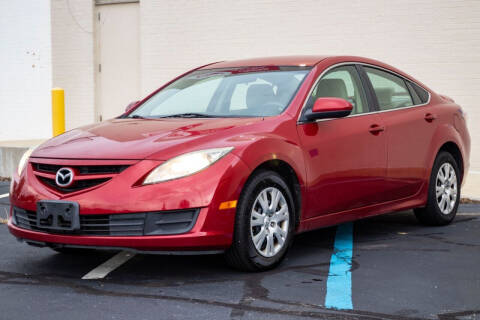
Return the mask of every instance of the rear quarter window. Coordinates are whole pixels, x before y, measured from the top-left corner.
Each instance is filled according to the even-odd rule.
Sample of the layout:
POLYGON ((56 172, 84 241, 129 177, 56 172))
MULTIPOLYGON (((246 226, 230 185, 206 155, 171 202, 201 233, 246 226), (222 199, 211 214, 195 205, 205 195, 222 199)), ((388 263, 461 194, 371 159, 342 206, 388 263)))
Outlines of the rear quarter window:
POLYGON ((412 83, 409 81, 406 82, 406 83, 412 97, 413 101, 414 104, 417 105, 422 104, 422 100, 421 99, 418 95, 416 91, 413 87, 413 83, 412 83))
POLYGON ((429 98, 429 94, 428 91, 427 91, 416 84, 412 82, 410 83, 413 88, 420 99, 422 103, 427 103, 429 98))

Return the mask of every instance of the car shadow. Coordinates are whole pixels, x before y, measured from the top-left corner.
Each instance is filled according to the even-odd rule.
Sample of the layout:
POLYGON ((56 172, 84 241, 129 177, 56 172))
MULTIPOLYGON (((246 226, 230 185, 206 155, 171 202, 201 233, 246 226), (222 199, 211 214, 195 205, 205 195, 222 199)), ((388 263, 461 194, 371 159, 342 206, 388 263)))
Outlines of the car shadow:
MULTIPOLYGON (((206 255, 180 255, 142 254, 138 253, 133 258, 106 277, 105 281, 128 282, 136 282, 141 283, 159 280, 165 285, 175 285, 187 281, 227 281, 233 278, 250 277, 251 273, 239 271, 228 267, 222 254, 206 255)), ((336 226, 297 234, 285 260, 276 268, 262 274, 276 274, 293 270, 300 272, 304 271, 323 275, 328 274, 328 267, 335 237, 336 226), (320 268, 322 271, 312 271, 313 268, 320 268)), ((409 241, 409 236, 419 235, 440 234, 445 232, 444 227, 426 227, 418 223, 412 211, 403 211, 360 220, 354 222, 354 249, 365 243, 378 243, 399 238, 409 241)), ((42 249, 41 258, 24 257, 21 263, 26 264, 28 259, 28 268, 29 272, 39 273, 64 277, 78 278, 115 255, 119 251, 90 250, 79 254, 60 254, 48 249, 42 249)), ((456 219, 454 223, 468 221, 469 217, 463 216, 456 219)))
MULTIPOLYGON (((127 282, 160 281, 165 285, 169 284, 174 285, 183 281, 223 281, 244 276, 251 277, 251 273, 238 271, 229 267, 221 254, 211 255, 171 255, 137 254, 133 259, 112 273, 109 279, 117 281, 127 282), (135 274, 134 280, 130 275, 135 274)), ((297 272, 309 269, 310 274, 315 267, 322 269, 318 274, 327 274, 335 236, 336 226, 298 234, 295 238, 286 258, 276 269, 264 272, 261 274, 276 274, 293 270, 297 272)), ((424 228, 415 219, 412 212, 406 212, 394 213, 358 221, 354 223, 355 240, 360 239, 364 241, 378 241, 397 236, 398 232, 417 230, 424 228)))

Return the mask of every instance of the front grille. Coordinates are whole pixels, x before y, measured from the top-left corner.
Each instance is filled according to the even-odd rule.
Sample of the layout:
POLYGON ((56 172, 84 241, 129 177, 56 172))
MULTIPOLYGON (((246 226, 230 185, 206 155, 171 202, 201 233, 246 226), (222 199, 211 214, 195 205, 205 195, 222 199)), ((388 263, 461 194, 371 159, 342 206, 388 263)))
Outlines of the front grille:
POLYGON ((14 219, 14 223, 20 228, 54 234, 96 236, 134 236, 157 235, 168 235, 186 233, 192 229, 198 217, 199 209, 139 213, 121 214, 87 215, 80 215, 80 229, 71 231, 69 230, 54 230, 42 227, 37 225, 36 211, 29 211, 14 207, 13 211, 14 219))
POLYGON ((90 188, 110 180, 110 178, 93 179, 83 180, 78 180, 73 183, 70 187, 61 187, 56 184, 55 179, 38 176, 39 180, 45 185, 50 187, 63 193, 69 193, 77 191, 84 189, 90 188))
POLYGON ((39 163, 32 163, 32 167, 35 175, 44 185, 56 191, 63 193, 70 193, 93 187, 109 181, 114 176, 124 171, 130 165, 62 165, 39 163), (75 175, 73 183, 67 187, 63 187, 56 185, 55 176, 58 170, 63 167, 71 168, 74 171, 75 175))
POLYGON ((34 170, 42 172, 55 174, 60 168, 64 167, 68 167, 73 169, 79 174, 84 175, 97 174, 95 175, 106 174, 118 174, 130 166, 128 165, 102 165, 68 166, 56 165, 40 163, 33 163, 34 170))

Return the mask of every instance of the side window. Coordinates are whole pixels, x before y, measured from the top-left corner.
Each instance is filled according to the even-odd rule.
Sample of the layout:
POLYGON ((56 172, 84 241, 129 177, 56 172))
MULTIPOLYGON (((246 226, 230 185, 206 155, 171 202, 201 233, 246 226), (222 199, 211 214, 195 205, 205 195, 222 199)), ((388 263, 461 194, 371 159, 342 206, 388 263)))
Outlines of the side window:
POLYGON ((322 97, 335 97, 344 99, 352 103, 353 107, 352 114, 359 114, 369 112, 365 93, 359 76, 355 67, 353 66, 341 66, 331 70, 324 75, 318 82, 312 93, 311 97, 309 98, 308 107, 311 107, 316 99, 322 97))
POLYGON ((413 104, 412 98, 406 85, 404 79, 390 73, 377 69, 368 67, 364 67, 367 75, 372 85, 379 104, 380 110, 388 110, 405 107, 412 106, 413 104))

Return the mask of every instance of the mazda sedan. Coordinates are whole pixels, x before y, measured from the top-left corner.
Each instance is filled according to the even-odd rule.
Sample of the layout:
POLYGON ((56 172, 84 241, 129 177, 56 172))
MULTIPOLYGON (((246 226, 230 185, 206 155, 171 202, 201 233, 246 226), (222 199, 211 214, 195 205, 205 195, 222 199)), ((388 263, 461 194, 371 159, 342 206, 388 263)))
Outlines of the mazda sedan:
POLYGON ((178 77, 140 101, 130 105, 124 114, 114 119, 68 131, 25 153, 12 179, 9 230, 16 237, 32 245, 49 247, 60 252, 74 252, 80 248, 110 248, 162 253, 201 253, 224 252, 227 261, 234 267, 245 270, 265 270, 280 264, 296 233, 399 210, 412 209, 420 222, 431 225, 446 225, 454 219, 460 199, 460 188, 469 166, 470 140, 464 112, 452 99, 436 93, 412 77, 393 67, 371 59, 346 56, 295 56, 219 62, 200 67, 178 77))

